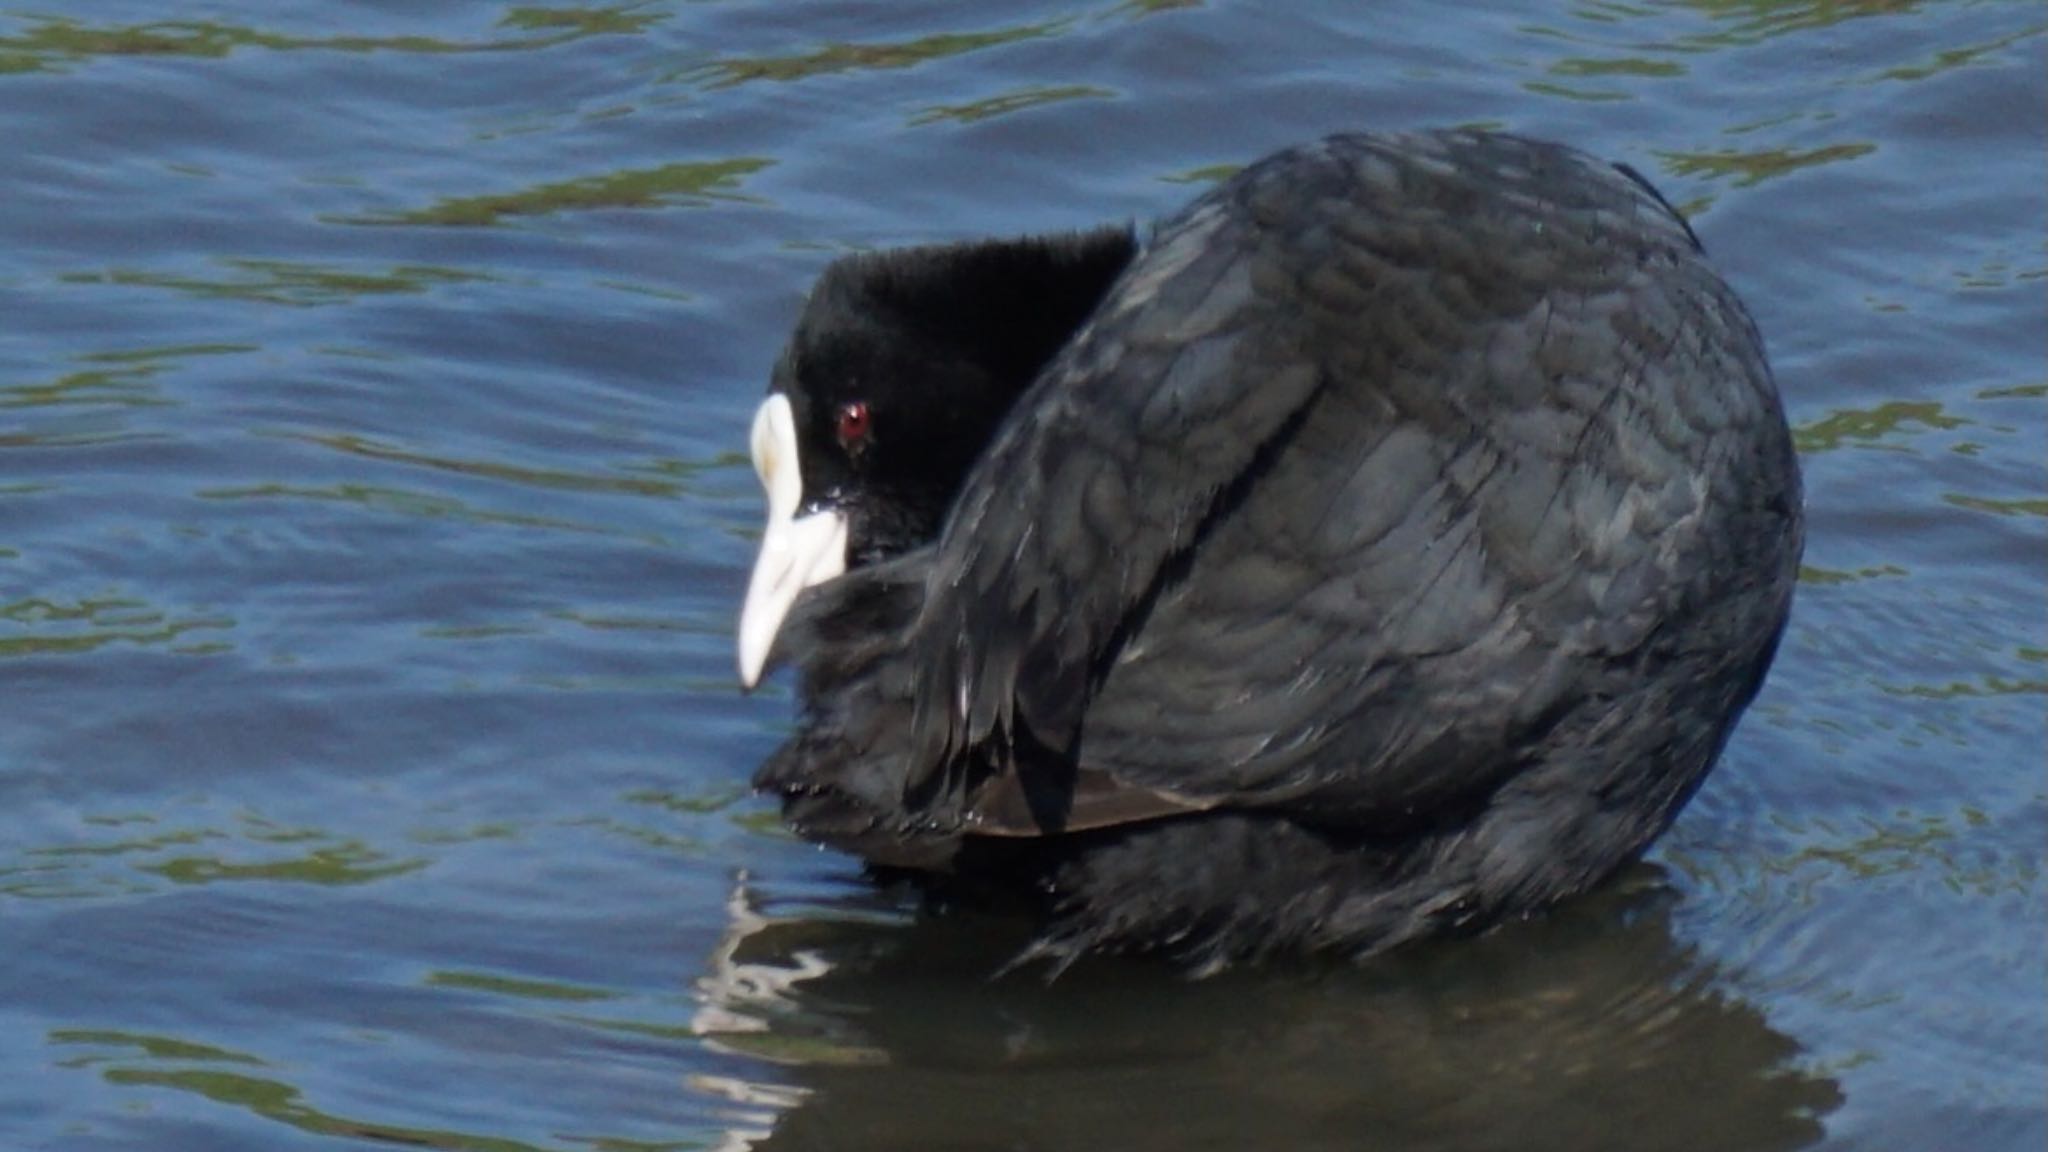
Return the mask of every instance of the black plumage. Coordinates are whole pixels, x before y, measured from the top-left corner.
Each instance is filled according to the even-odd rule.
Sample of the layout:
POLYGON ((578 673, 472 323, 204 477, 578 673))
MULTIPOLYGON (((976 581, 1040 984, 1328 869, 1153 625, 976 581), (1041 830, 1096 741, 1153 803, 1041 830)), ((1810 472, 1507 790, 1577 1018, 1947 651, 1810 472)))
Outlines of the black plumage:
POLYGON ((1676 212, 1639 176, 1561 146, 1482 132, 1335 137, 1254 163, 1136 241, 1127 230, 860 255, 830 267, 814 292, 770 389, 791 404, 804 510, 845 516, 848 572, 807 591, 779 624, 775 652, 801 668, 800 726, 758 774, 800 834, 942 883, 1012 886, 1047 894, 1040 954, 1064 960, 1089 949, 1162 949, 1200 968, 1304 950, 1364 955, 1422 934, 1478 928, 1587 888, 1644 850, 1698 786, 1763 678, 1788 614, 1802 541, 1800 479, 1782 406, 1753 323, 1676 212))

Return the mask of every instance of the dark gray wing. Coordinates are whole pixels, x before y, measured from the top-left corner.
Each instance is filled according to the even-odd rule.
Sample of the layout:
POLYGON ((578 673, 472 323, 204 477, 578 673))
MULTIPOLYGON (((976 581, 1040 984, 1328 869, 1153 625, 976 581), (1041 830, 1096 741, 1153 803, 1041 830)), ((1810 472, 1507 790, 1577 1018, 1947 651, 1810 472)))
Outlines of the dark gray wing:
MULTIPOLYGON (((1363 142, 1360 166, 1393 165, 1405 182, 1400 202, 1376 204, 1369 179, 1338 243, 1316 263, 1368 286, 1369 304, 1317 336, 1327 379, 1284 446, 1219 516, 1098 677, 1078 745, 1082 762, 1131 786, 1269 808, 1336 825, 1391 831, 1462 823, 1505 786, 1543 788, 1540 771, 1612 773, 1644 779, 1694 778, 1673 747, 1715 748, 1774 640, 1798 555, 1796 461, 1757 333, 1736 298, 1702 261, 1689 229, 1635 180, 1560 147, 1456 135, 1393 157, 1363 142)), ((1601 785, 1583 774, 1572 786, 1597 795, 1601 785)))

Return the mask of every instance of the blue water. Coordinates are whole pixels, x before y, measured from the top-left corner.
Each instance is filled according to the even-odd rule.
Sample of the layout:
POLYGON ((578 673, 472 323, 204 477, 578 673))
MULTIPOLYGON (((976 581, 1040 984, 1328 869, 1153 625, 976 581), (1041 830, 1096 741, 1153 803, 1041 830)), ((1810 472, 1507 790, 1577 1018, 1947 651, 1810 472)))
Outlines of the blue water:
POLYGON ((2048 595, 2048 10, 2037 3, 1008 4, 684 2, 582 6, 257 0, 0 4, 0 1148, 626 1150, 705 1148, 2039 1149, 2048 1137, 2048 595), (784 833, 744 781, 789 721, 787 693, 736 694, 729 631, 762 506, 741 452, 745 423, 809 281, 835 254, 875 246, 1153 217, 1260 153, 1331 130, 1481 123, 1564 139, 1645 170, 1681 205, 1761 321, 1799 434, 1809 486, 1809 566, 1778 668, 1715 775, 1643 869, 1550 919, 1354 970, 1283 969, 1191 985, 1137 961, 1086 964, 1055 985, 987 978, 1022 930, 978 915, 929 916, 784 833))

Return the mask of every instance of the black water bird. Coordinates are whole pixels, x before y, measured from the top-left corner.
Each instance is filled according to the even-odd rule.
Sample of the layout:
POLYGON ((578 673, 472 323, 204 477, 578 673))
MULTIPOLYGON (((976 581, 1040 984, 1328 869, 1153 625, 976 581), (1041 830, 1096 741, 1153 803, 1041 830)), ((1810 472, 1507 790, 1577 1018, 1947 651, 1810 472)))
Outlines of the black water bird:
POLYGON ((1317 950, 1362 956, 1422 935, 1478 929, 1588 888, 1644 851, 1696 789, 1763 680, 1788 615, 1802 543, 1801 486, 1790 433, 1757 330, 1684 221, 1640 175, 1553 143, 1457 131, 1334 137, 1259 160, 1142 235, 1129 229, 860 254, 831 264, 813 290, 751 431, 771 516, 739 625, 742 680, 784 659, 801 669, 798 730, 756 775, 800 834, 940 886, 1013 888, 1042 898, 1043 929, 1031 954, 1062 962, 1090 950, 1160 950, 1198 969, 1317 950))

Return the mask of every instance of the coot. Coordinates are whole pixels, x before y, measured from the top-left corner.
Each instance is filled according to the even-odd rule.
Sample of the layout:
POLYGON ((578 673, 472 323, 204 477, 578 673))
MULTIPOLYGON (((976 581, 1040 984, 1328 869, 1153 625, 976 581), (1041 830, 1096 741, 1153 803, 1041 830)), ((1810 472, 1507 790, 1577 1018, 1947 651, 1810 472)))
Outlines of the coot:
POLYGON ((799 834, 932 884, 1036 893, 1044 925, 1031 954, 1062 964, 1089 950, 1161 951, 1201 971, 1287 953, 1369 954, 1424 935, 1479 929, 1588 888, 1643 851, 1692 795, 1763 680, 1788 615, 1802 543, 1801 487, 1791 438, 1757 330, 1682 218, 1640 175, 1559 145, 1478 131, 1336 136, 1257 161, 1141 236, 1128 228, 857 255, 829 265, 814 289, 751 430, 771 517, 738 627, 742 680, 783 659, 800 667, 798 728, 757 774, 799 834))

